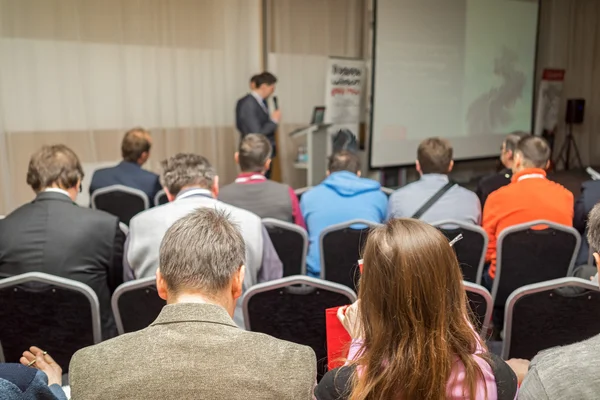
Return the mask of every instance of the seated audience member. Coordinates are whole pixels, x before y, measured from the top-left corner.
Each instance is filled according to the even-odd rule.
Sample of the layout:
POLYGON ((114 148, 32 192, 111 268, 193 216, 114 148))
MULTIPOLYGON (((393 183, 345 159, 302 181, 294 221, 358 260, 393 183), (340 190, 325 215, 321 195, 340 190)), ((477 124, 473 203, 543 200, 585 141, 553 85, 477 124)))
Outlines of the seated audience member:
POLYGON ((502 144, 500 160, 504 167, 505 168, 495 174, 482 178, 479 183, 476 192, 480 200, 481 206, 483 208, 489 194, 504 186, 508 185, 511 181, 512 173, 512 167, 514 159, 514 153, 519 140, 529 135, 528 133, 516 131, 508 135, 502 144))
MULTIPOLYGON (((582 236, 582 238, 586 238, 586 231, 587 217, 592 208, 600 201, 600 181, 589 180, 582 183, 581 188, 581 193, 575 202, 573 226, 577 229, 582 236)), ((576 265, 586 264, 588 260, 589 248, 589 243, 583 239, 576 265)), ((595 250, 600 250, 600 249, 592 249, 595 250)))
POLYGON ((32 346, 29 351, 25 351, 20 360, 21 364, 0 364, 0 398, 4 400, 22 399, 68 400, 62 388, 62 369, 53 359, 50 355, 37 347, 32 346))
POLYGON ((562 186, 547 179, 545 170, 549 164, 551 154, 548 144, 544 139, 534 136, 528 136, 520 140, 515 151, 512 180, 510 184, 497 190, 489 196, 484 209, 483 218, 483 228, 488 233, 489 243, 486 255, 486 262, 490 264, 489 271, 483 273, 483 281, 486 286, 491 287, 496 267, 496 254, 497 238, 504 229, 516 225, 537 220, 546 220, 568 226, 572 226, 573 214, 573 196, 571 192, 562 186))
MULTIPOLYGON (((540 352, 532 361, 520 391, 519 399, 528 400, 544 400, 575 399, 582 400, 598 398, 597 372, 600 365, 600 334, 587 340, 567 346, 558 347, 540 352)), ((600 204, 596 204, 589 214, 587 239, 592 249, 600 249, 600 204)), ((597 251, 593 255, 597 265, 600 265, 600 255, 597 251)))
MULTIPOLYGON (((200 208, 208 208, 227 212, 240 229, 246 243, 246 271, 244 285, 244 291, 256 283, 282 278, 283 268, 267 232, 258 216, 248 211, 234 207, 217 200, 218 192, 218 177, 207 159, 199 155, 180 153, 164 161, 162 179, 170 203, 147 210, 137 215, 131 220, 128 240, 126 246, 126 259, 136 278, 143 278, 154 276, 159 266, 159 246, 167 230, 179 219, 200 208)), ((240 305, 236 312, 235 321, 243 328, 243 319, 240 305)))
POLYGON ((308 228, 310 242, 307 260, 307 268, 309 276, 320 277, 320 243, 319 238, 322 231, 329 226, 349 221, 355 219, 361 219, 377 223, 382 222, 385 218, 387 199, 386 195, 382 192, 380 184, 373 180, 360 177, 360 161, 357 154, 347 151, 342 151, 332 155, 329 160, 327 178, 320 184, 306 192, 302 197, 300 206, 308 228))
POLYGON ((142 167, 150 157, 150 150, 152 143, 150 133, 142 128, 134 128, 126 133, 123 139, 121 149, 123 160, 116 166, 97 170, 93 175, 89 190, 91 196, 96 190, 113 185, 118 184, 143 191, 148 197, 150 206, 152 205, 156 194, 162 189, 158 175, 149 171, 142 169, 142 167))
POLYGON ((243 291, 244 274, 248 272, 245 261, 245 242, 235 224, 226 214, 211 207, 203 207, 178 220, 167 230, 160 246, 160 267, 156 274, 158 294, 168 302, 154 323, 140 331, 123 335, 77 352, 72 359, 69 371, 73 399, 227 399, 311 399, 316 379, 316 358, 312 349, 268 336, 239 329, 232 320, 237 301, 243 291))
POLYGON ((240 167, 241 173, 234 182, 221 188, 219 194, 219 200, 232 205, 252 212, 263 218, 273 218, 284 221, 295 223, 305 228, 305 224, 300 209, 298 199, 291 187, 287 185, 266 179, 264 173, 270 169, 272 147, 265 135, 255 134, 249 134, 242 139, 238 151, 235 155, 236 162, 240 167))
POLYGON ((489 352, 469 321, 468 302, 462 282, 462 274, 455 255, 445 236, 429 224, 413 219, 393 219, 370 233, 365 246, 363 273, 360 280, 358 302, 338 312, 338 316, 352 338, 347 365, 327 372, 314 392, 318 400, 351 399, 516 399, 517 379, 511 368, 501 359, 489 352))
POLYGON ((452 219, 476 225, 480 224, 481 212, 480 203, 475 193, 450 181, 448 175, 453 167, 453 149, 447 140, 439 138, 429 138, 420 143, 417 153, 416 169, 421 176, 419 180, 396 190, 390 197, 387 218, 415 218, 431 223, 447 219, 452 219), (430 200, 442 194, 432 205, 430 200))
POLYGON ((27 174, 27 182, 36 194, 35 199, 15 210, 0 222, 0 278, 31 272, 41 272, 82 282, 94 289, 99 301, 104 339, 116 335, 116 328, 111 309, 111 294, 123 280, 122 264, 124 235, 120 229, 118 218, 102 211, 79 207, 75 202, 83 177, 83 171, 77 155, 63 144, 43 147, 32 155, 27 174))

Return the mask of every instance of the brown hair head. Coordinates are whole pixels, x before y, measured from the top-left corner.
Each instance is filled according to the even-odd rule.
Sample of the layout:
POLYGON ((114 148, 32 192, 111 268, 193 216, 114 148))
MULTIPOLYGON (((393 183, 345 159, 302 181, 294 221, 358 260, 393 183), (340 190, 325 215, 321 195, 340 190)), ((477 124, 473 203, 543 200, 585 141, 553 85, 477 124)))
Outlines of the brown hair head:
POLYGON ((351 400, 376 399, 386 400, 394 398, 440 400, 446 398, 446 387, 457 356, 465 366, 465 392, 474 398, 478 379, 483 379, 483 374, 473 357, 479 340, 468 321, 467 300, 457 259, 445 236, 432 226, 414 219, 393 219, 386 224, 373 230, 368 237, 364 252, 364 267, 359 289, 360 315, 364 336, 362 354, 355 362, 359 367, 354 375, 351 400))
POLYGON ((453 149, 449 142, 445 139, 435 137, 426 139, 420 143, 417 152, 417 159, 423 174, 429 174, 433 173, 440 174, 448 174, 453 157, 453 149))
POLYGON ((54 186, 64 189, 70 189, 76 186, 84 177, 83 169, 77 156, 71 149, 64 145, 60 144, 58 145, 44 146, 32 155, 29 163, 27 175, 27 182, 35 192, 54 186))
POLYGON ((356 153, 346 150, 342 150, 333 154, 329 157, 328 164, 328 171, 331 173, 343 171, 351 172, 357 174, 361 169, 361 164, 360 159, 356 153))
POLYGON ((168 190, 171 195, 176 196, 184 187, 193 185, 207 189, 211 189, 217 173, 208 160, 204 157, 200 155, 189 153, 179 153, 161 162, 162 170, 160 179, 163 186, 168 190))
POLYGON ((266 163, 270 159, 272 151, 272 146, 266 137, 261 134, 248 134, 241 140, 238 152, 238 162, 242 172, 262 172, 265 168, 266 163))
POLYGON ((535 136, 528 136, 521 139, 517 144, 516 153, 521 155, 523 166, 527 168, 546 168, 551 155, 550 147, 549 146, 545 139, 535 136))
POLYGON ((132 129, 125 133, 121 146, 122 156, 125 161, 137 163, 143 154, 149 152, 151 147, 150 135, 148 131, 142 128, 138 127, 132 129))

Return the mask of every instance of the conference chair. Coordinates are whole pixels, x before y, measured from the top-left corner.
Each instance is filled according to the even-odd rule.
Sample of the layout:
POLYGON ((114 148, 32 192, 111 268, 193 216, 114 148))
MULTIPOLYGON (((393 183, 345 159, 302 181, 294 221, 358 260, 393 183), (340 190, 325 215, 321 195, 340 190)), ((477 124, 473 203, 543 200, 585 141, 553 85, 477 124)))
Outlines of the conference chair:
POLYGON ((0 342, 4 358, 1 362, 18 363, 23 351, 34 345, 48 352, 63 369, 63 373, 67 373, 72 355, 79 349, 101 342, 101 332, 100 309, 98 299, 94 291, 86 285, 76 281, 38 272, 32 272, 6 278, 0 280, 0 342))
POLYGON ((266 218, 262 220, 277 253, 283 265, 283 277, 297 275, 306 275, 306 261, 308 245, 308 235, 305 229, 297 225, 282 221, 270 218, 266 218))
POLYGON ((158 191, 154 198, 154 205, 156 206, 165 204, 169 202, 168 198, 165 191, 163 190, 158 191))
POLYGON ((242 305, 246 330, 263 333, 281 339, 309 346, 315 351, 318 367, 318 373, 320 377, 327 371, 327 358, 325 309, 351 304, 357 300, 356 293, 344 286, 305 276, 294 276, 252 286, 244 295, 242 299, 242 305))
POLYGON ((158 296, 155 276, 128 282, 120 285, 115 291, 112 297, 111 302, 112 309, 115 319, 118 333, 122 334, 137 331, 148 327, 158 316, 166 302, 158 296))
POLYGON ((140 190, 127 187, 123 185, 112 185, 107 187, 96 190, 92 195, 91 200, 92 208, 102 210, 118 217, 121 222, 128 225, 132 217, 141 212, 149 208, 149 200, 146 194, 140 190))
POLYGON ((394 192, 394 189, 389 188, 387 187, 383 187, 382 185, 381 190, 387 197, 391 196, 394 192))
POLYGON ((362 258, 362 251, 367 239, 370 230, 380 224, 364 220, 352 220, 343 223, 330 226, 322 231, 320 237, 320 262, 321 268, 320 277, 325 280, 341 284, 346 286, 356 291, 359 275, 358 260, 362 258))
POLYGON ((308 186, 310 187, 305 187, 293 190, 296 195, 299 201, 300 201, 303 194, 309 190, 312 189, 312 186, 308 186))
POLYGON ((468 281, 463 281, 464 288, 465 288, 470 309, 474 318, 475 328, 480 334, 481 338, 485 339, 487 334, 490 320, 491 320, 493 307, 492 297, 489 291, 482 286, 468 281))
POLYGON ((568 276, 572 272, 581 242, 581 237, 575 229, 548 221, 539 220, 513 226, 502 231, 497 240, 497 256, 495 277, 492 289, 492 295, 495 307, 504 307, 508 296, 517 289, 523 286, 568 276), (545 229, 532 229, 541 226, 545 229))
POLYGON ((485 261, 485 256, 488 245, 488 235, 481 227, 456 220, 442 220, 431 224, 438 228, 450 241, 457 237, 459 234, 463 234, 463 239, 456 242, 453 246, 463 274, 463 279, 469 282, 480 284, 485 261))
POLYGON ((600 319, 596 313, 600 306, 600 291, 597 284, 578 278, 561 278, 553 280, 525 286, 518 289, 511 294, 506 302, 504 340, 502 351, 503 359, 517 358, 532 359, 538 352, 552 347, 567 345, 587 339, 600 333, 600 319), (578 288, 576 292, 564 290, 568 288, 578 288))

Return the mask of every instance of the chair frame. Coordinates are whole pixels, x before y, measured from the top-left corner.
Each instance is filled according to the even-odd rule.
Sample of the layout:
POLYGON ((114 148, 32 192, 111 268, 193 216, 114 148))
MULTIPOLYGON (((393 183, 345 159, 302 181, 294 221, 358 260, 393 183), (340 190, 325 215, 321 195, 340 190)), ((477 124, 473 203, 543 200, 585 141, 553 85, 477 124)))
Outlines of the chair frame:
POLYGON ((162 195, 165 195, 166 197, 166 193, 164 189, 161 189, 160 191, 155 194, 153 201, 154 202, 153 204, 155 207, 161 205, 160 203, 159 205, 159 200, 162 195))
POLYGON ((512 226, 505 229, 501 232, 497 239, 496 260, 496 266, 495 275, 492 288, 492 297, 495 303, 502 270, 502 251, 504 238, 511 233, 523 231, 531 228, 535 226, 544 225, 554 229, 573 234, 576 239, 576 243, 566 275, 565 277, 570 275, 573 271, 581 243, 581 237, 578 231, 574 228, 552 222, 545 220, 537 220, 512 226))
POLYGON ((298 225, 283 221, 271 218, 263 218, 262 221, 263 225, 276 227, 292 231, 301 235, 303 239, 303 243, 301 267, 301 274, 306 276, 307 270, 306 263, 308 248, 309 239, 308 238, 308 233, 305 229, 298 225))
POLYGON ((358 299, 356 293, 351 289, 343 285, 306 276, 296 275, 276 280, 255 285, 250 288, 243 296, 241 300, 245 326, 246 330, 251 331, 250 319, 248 309, 248 305, 251 297, 256 294, 287 287, 295 285, 300 285, 312 287, 312 288, 326 290, 347 296, 352 304, 354 302, 358 299))
MULTIPOLYGON (((31 272, 23 274, 17 275, 8 278, 0 279, 0 289, 3 289, 26 283, 35 282, 47 284, 75 291, 84 295, 89 301, 92 319, 92 331, 94 344, 100 343, 102 339, 100 312, 99 302, 96 294, 89 286, 77 281, 48 274, 39 272, 31 272)), ((0 352, 1 357, 0 362, 4 362, 4 355, 0 352)))
POLYGON ((326 234, 342 229, 349 228, 353 225, 367 225, 371 229, 377 228, 383 224, 375 223, 375 222, 359 219, 355 219, 349 221, 337 224, 332 225, 322 230, 319 237, 320 251, 320 265, 321 269, 320 274, 320 279, 325 280, 325 262, 323 241, 326 234))
POLYGON ((505 308, 505 317, 504 338, 501 357, 506 360, 509 354, 512 335, 512 322, 514 306, 518 300, 528 295, 556 289, 563 287, 579 287, 591 291, 600 291, 597 284, 592 283, 583 279, 571 277, 566 277, 524 286, 511 293, 507 300, 505 308))
POLYGON ((313 188, 313 186, 309 186, 300 188, 294 190, 294 192, 297 198, 303 194, 313 188))
POLYGON ((485 263, 485 258, 487 250, 489 243, 489 237, 486 231, 482 227, 457 220, 449 219, 433 222, 431 225, 437 228, 441 228, 445 225, 455 225, 463 229, 472 231, 478 233, 483 236, 484 240, 484 244, 482 254, 479 263, 477 267, 477 271, 476 284, 481 285, 482 276, 485 263))
POLYGON ((118 304, 120 298, 123 294, 133 290, 149 287, 156 283, 156 277, 148 277, 142 279, 126 282, 118 286, 114 292, 111 298, 111 308, 114 316, 117 329, 119 336, 125 333, 121 316, 118 304))
POLYGON ((390 196, 395 192, 395 190, 387 187, 381 186, 381 191, 389 197, 390 196))
POLYGON ((480 334, 480 338, 485 338, 488 332, 493 310, 493 302, 491 294, 487 289, 479 284, 471 283, 473 282, 463 281, 463 285, 466 291, 475 293, 481 295, 485 299, 486 305, 486 311, 483 324, 482 323, 480 334))
POLYGON ((144 203, 145 209, 146 211, 149 207, 149 200, 147 195, 143 191, 122 185, 118 184, 116 185, 112 185, 98 189, 94 191, 91 197, 91 204, 93 209, 97 209, 96 204, 96 197, 103 194, 120 191, 129 194, 138 196, 142 198, 144 203))

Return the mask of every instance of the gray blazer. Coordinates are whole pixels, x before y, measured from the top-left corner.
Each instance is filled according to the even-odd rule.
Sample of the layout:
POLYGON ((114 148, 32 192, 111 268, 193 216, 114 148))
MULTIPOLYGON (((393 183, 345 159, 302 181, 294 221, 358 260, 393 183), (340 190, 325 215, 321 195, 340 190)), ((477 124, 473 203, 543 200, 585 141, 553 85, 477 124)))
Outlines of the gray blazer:
POLYGON ((270 116, 261 106, 252 94, 248 94, 239 100, 236 106, 236 126, 242 137, 243 137, 251 133, 259 133, 265 135, 273 145, 275 142, 275 133, 277 129, 277 124, 271 120, 270 116))
MULTIPOLYGON (((210 192, 206 191, 207 195, 178 198, 174 201, 145 211, 135 216, 130 222, 129 233, 125 253, 128 264, 137 279, 154 276, 159 265, 159 250, 161 242, 168 228, 178 220, 198 208, 207 207, 227 212, 232 220, 240 229, 246 245, 246 271, 244 283, 244 292, 255 284, 281 278, 283 274, 283 268, 267 232, 263 226, 260 218, 251 212, 231 206, 208 196, 210 192)), ((234 319, 240 328, 244 326, 240 301, 234 319)))
POLYGON ((78 351, 72 359, 69 370, 72 398, 79 400, 104 399, 142 399, 146 400, 181 399, 224 399, 297 400, 312 399, 316 376, 316 358, 313 350, 307 347, 276 339, 267 335, 245 331, 237 328, 225 310, 216 304, 187 304, 166 305, 154 323, 148 328, 121 336, 78 351))

